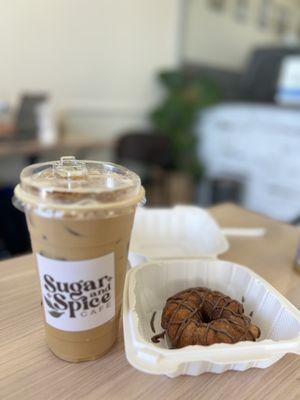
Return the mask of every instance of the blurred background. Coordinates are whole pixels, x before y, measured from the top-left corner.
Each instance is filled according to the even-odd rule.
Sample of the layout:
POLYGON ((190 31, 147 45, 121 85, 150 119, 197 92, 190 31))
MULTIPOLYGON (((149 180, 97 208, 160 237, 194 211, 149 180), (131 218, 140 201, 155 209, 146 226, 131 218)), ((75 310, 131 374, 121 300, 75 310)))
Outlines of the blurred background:
POLYGON ((13 188, 19 180, 20 171, 28 164, 56 159, 65 154, 84 159, 108 160, 124 164, 139 173, 146 188, 148 206, 169 206, 179 203, 190 203, 207 206, 225 201, 231 201, 250 209, 289 223, 298 223, 300 214, 300 0, 124 0, 120 1, 100 0, 11 0, 0 0, 0 259, 28 251, 30 247, 24 216, 10 204, 13 188))

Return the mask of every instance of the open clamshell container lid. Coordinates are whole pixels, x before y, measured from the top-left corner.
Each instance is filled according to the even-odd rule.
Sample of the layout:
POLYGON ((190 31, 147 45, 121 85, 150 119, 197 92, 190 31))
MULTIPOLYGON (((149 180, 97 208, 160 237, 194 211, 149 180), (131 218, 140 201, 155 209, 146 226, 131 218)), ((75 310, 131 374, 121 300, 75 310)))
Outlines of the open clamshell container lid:
POLYGON ((123 323, 126 355, 129 363, 139 370, 148 373, 173 377, 181 375, 199 375, 206 372, 221 373, 228 370, 243 371, 252 367, 265 368, 273 364, 287 353, 300 354, 300 312, 274 288, 250 269, 234 263, 218 260, 216 257, 228 249, 228 243, 217 224, 207 212, 196 207, 179 206, 172 209, 140 209, 137 214, 132 236, 130 262, 134 267, 127 273, 123 301, 123 323), (253 323, 260 327, 262 334, 258 341, 254 342, 245 341, 234 344, 221 343, 208 346, 189 346, 179 349, 170 349, 166 337, 159 343, 152 343, 151 337, 161 332, 161 314, 166 301, 169 297, 182 290, 196 286, 201 286, 220 291, 243 303, 246 315, 251 315, 253 323))
POLYGON ((35 164, 29 166, 23 169, 20 176, 21 180, 20 184, 16 186, 14 204, 21 209, 32 209, 50 216, 81 216, 87 213, 114 212, 118 210, 126 210, 131 206, 135 206, 144 200, 144 191, 141 185, 140 178, 133 172, 121 166, 106 162, 79 160, 72 156, 66 156, 57 161, 35 164))
POLYGON ((228 250, 229 246, 227 239, 222 233, 218 225, 208 212, 198 207, 192 206, 178 206, 168 209, 155 209, 141 208, 137 210, 131 238, 129 259, 132 266, 136 266, 141 262, 147 259, 196 258, 215 258, 228 250))

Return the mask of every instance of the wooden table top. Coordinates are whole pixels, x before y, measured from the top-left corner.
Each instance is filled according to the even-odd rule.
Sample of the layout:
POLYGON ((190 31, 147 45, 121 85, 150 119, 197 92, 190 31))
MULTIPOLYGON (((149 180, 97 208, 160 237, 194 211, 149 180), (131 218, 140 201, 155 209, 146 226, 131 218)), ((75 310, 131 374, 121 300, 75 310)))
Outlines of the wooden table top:
POLYGON ((66 139, 61 139, 56 142, 52 144, 47 145, 42 143, 37 139, 19 140, 14 140, 4 141, 0 142, 0 157, 9 157, 14 155, 31 156, 37 156, 49 151, 59 151, 61 154, 65 151, 77 151, 89 149, 112 149, 115 145, 115 141, 108 139, 103 140, 88 138, 64 138, 66 139))
MULTIPOLYGON (((137 371, 126 362, 121 332, 118 342, 109 354, 96 361, 77 364, 67 363, 56 358, 48 349, 45 342, 37 279, 32 255, 0 262, 0 399, 44 400, 61 399, 152 399, 208 399, 213 400, 220 399, 229 400, 260 399, 300 399, 300 357, 293 355, 287 355, 271 367, 262 370, 253 369, 242 372, 231 371, 218 375, 209 373, 196 377, 183 376, 173 379, 162 376, 152 376, 137 371)), ((300 274, 294 271, 293 262, 299 236, 299 229, 270 220, 232 205, 222 205, 210 210, 222 227, 267 227, 266 237, 258 238, 231 238, 229 251, 222 258, 247 265, 267 280, 296 305, 300 306, 300 274)))

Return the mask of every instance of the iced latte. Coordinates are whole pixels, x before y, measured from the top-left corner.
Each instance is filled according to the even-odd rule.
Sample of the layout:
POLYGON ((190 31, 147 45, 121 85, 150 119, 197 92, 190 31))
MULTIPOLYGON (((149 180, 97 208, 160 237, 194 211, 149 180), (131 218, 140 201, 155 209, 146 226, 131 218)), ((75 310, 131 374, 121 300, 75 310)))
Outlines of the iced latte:
POLYGON ((62 157, 60 161, 32 165, 24 169, 21 174, 21 183, 15 188, 15 204, 25 210, 33 251, 36 255, 44 313, 47 343, 54 354, 65 360, 75 362, 96 359, 109 350, 117 338, 124 279, 126 271, 129 242, 136 207, 144 198, 144 191, 137 175, 123 167, 108 163, 77 160, 73 157, 62 157))

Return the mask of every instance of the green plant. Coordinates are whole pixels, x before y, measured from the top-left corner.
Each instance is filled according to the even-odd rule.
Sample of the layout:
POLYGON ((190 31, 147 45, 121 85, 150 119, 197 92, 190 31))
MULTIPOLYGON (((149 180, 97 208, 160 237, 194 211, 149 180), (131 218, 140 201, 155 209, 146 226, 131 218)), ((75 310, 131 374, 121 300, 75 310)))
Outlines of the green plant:
POLYGON ((194 130, 196 119, 199 113, 200 109, 211 105, 220 100, 220 91, 216 84, 208 78, 200 77, 190 78, 180 71, 164 71, 159 74, 159 80, 167 91, 166 96, 158 107, 153 110, 150 116, 154 129, 163 134, 167 135, 170 140, 173 164, 175 169, 189 173, 195 180, 199 180, 203 173, 203 167, 197 155, 197 148, 198 138, 194 130))

